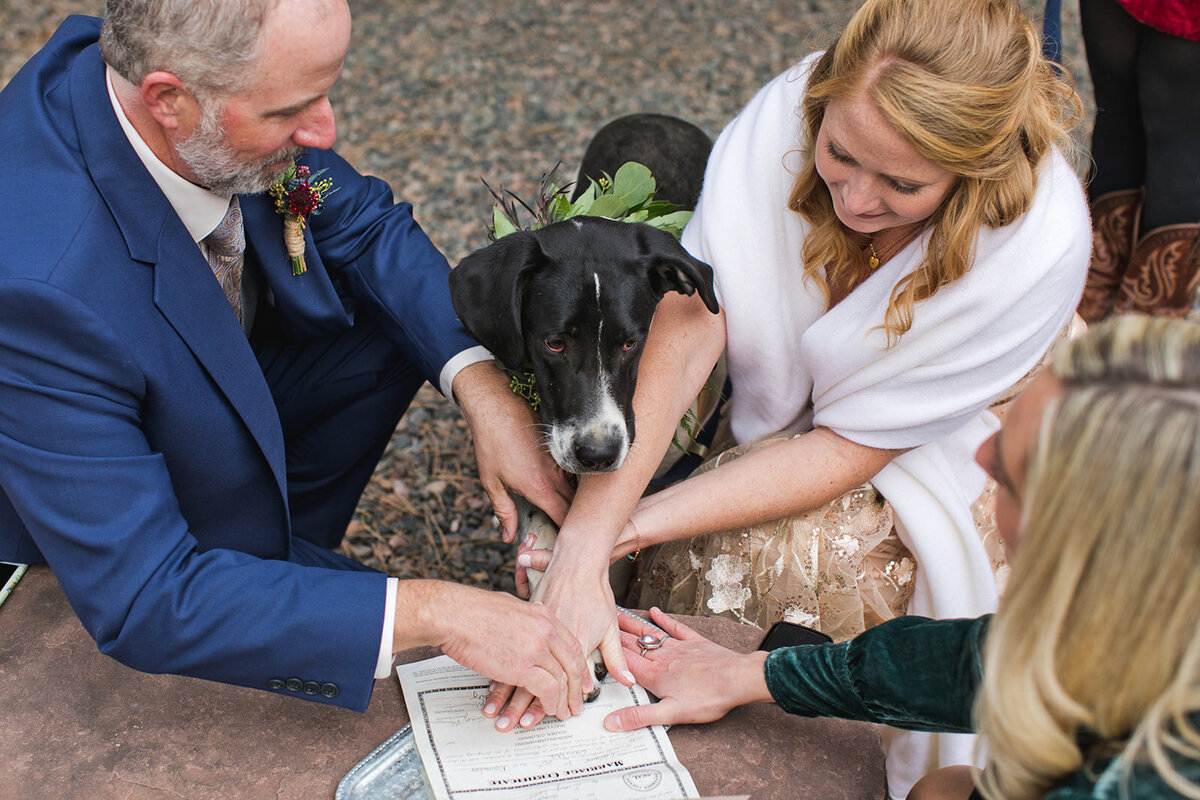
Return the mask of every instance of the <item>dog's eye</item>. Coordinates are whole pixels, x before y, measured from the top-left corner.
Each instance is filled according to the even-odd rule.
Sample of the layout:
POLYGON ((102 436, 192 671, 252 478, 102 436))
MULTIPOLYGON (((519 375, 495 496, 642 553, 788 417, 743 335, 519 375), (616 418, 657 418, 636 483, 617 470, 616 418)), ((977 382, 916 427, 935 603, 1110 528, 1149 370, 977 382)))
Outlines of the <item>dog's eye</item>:
POLYGON ((631 351, 637 347, 640 340, 631 338, 625 341, 623 347, 623 351, 627 352, 631 351))
POLYGON ((544 340, 544 344, 549 351, 553 353, 562 353, 565 347, 565 341, 559 338, 549 338, 544 340))

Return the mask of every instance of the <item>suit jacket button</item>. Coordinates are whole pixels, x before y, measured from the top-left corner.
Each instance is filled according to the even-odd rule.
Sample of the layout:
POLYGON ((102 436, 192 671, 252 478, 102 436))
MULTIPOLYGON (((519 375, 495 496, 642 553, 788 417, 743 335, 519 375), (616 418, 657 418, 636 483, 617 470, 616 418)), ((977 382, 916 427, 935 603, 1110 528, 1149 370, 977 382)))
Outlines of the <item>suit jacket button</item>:
POLYGON ((274 678, 267 681, 267 688, 273 690, 280 690, 284 688, 285 684, 283 680, 276 678, 274 678))
POLYGON ((324 683, 320 688, 322 695, 328 699, 332 699, 338 696, 340 690, 336 684, 332 683, 324 683))
POLYGON ((285 684, 285 688, 289 691, 294 692, 299 692, 303 687, 303 682, 298 678, 293 677, 288 679, 285 684))
POLYGON ((314 681, 308 681, 303 683, 303 690, 306 695, 316 695, 320 690, 320 685, 314 681))

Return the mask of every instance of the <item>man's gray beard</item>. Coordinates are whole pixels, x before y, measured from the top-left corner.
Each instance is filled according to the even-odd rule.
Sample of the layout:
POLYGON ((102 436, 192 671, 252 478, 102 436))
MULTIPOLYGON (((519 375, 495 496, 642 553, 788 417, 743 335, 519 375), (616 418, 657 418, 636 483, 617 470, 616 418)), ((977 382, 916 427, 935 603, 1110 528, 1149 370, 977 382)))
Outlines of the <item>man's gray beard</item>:
POLYGON ((225 144, 226 134, 218 119, 214 103, 200 101, 201 116, 192 134, 176 145, 176 155, 192 172, 197 182, 217 194, 251 194, 265 192, 280 179, 283 171, 277 166, 281 162, 295 159, 305 152, 305 148, 294 145, 282 148, 264 159, 251 163, 240 160, 235 152, 225 144))

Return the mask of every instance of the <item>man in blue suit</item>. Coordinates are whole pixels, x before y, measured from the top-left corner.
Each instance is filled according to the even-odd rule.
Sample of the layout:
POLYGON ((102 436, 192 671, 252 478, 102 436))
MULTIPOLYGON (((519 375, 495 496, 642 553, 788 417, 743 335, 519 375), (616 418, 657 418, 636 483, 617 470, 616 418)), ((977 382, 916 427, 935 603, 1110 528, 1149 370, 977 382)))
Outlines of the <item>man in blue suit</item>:
POLYGON ((340 74, 351 27, 346 0, 109 0, 106 20, 71 17, 0 94, 0 451, 0 559, 50 564, 77 614, 102 651, 139 670, 190 675, 365 710, 376 677, 387 676, 394 651, 430 644, 493 679, 526 688, 561 718, 578 709, 588 684, 580 644, 543 608, 505 595, 442 582, 391 580, 333 553, 390 433, 425 379, 456 400, 471 426, 482 477, 508 532, 515 525, 507 489, 526 495, 562 519, 568 490, 540 448, 530 415, 455 318, 447 295, 447 264, 383 182, 359 174, 331 150, 336 134, 328 94, 340 74), (295 275, 284 242, 284 221, 265 192, 293 161, 333 181, 323 209, 302 230, 305 272, 295 275))

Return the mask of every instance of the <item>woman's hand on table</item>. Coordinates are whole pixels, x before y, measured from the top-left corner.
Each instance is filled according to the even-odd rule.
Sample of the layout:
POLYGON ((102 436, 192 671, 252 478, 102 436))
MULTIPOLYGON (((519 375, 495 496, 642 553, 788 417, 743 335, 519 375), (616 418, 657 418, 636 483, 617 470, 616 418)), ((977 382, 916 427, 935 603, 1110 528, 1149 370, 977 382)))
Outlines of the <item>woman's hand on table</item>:
POLYGON ((603 723, 609 731, 625 731, 657 724, 667 725, 710 722, 721 718, 735 707, 753 702, 771 702, 772 698, 767 688, 764 672, 765 652, 741 654, 718 645, 657 609, 650 609, 651 625, 626 614, 620 614, 621 639, 629 666, 640 684, 661 700, 651 705, 626 707, 607 716, 603 723), (664 632, 670 635, 658 647, 643 650, 638 637, 648 636, 660 641, 664 632))

